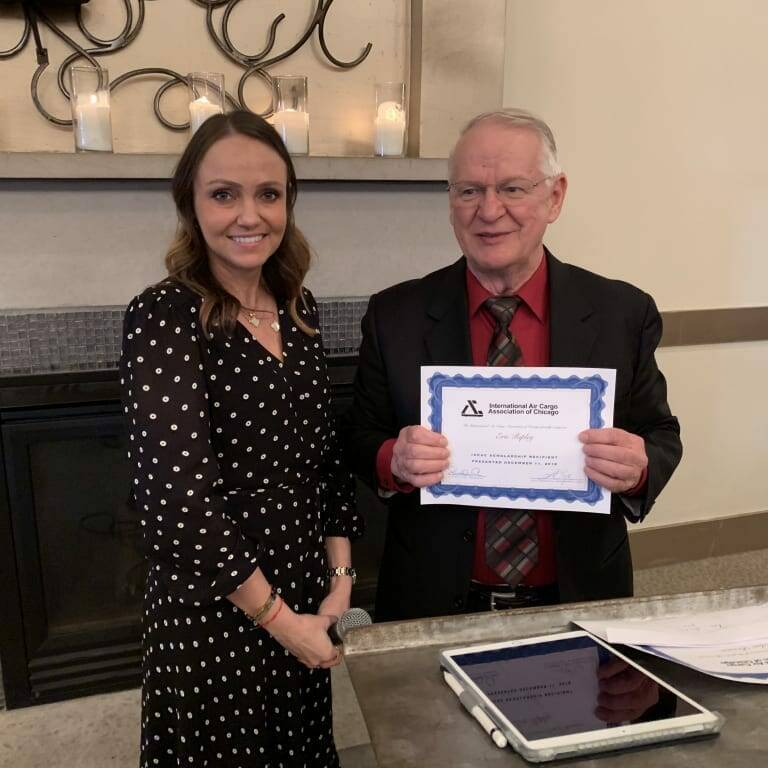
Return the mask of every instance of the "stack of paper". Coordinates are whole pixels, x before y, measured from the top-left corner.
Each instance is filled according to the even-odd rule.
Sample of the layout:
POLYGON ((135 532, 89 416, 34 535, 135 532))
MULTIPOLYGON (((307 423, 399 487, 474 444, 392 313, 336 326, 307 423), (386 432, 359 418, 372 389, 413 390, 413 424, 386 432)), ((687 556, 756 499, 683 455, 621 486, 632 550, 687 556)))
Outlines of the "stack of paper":
POLYGON ((611 643, 621 643, 651 654, 674 661, 707 674, 729 680, 748 683, 768 684, 768 603, 725 610, 668 617, 652 617, 640 619, 611 620, 591 619, 578 621, 573 623, 611 643))

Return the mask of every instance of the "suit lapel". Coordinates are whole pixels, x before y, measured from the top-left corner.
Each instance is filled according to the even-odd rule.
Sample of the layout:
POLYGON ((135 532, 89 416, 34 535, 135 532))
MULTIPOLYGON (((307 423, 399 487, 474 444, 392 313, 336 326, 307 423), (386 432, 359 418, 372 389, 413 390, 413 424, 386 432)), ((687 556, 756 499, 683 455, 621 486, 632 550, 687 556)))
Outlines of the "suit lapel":
MULTIPOLYGON (((550 302, 550 366, 588 366, 598 332, 597 317, 589 297, 583 294, 577 272, 571 267, 559 261, 547 250, 550 302)), ((562 594, 566 594, 573 589, 574 576, 565 564, 573 552, 589 546, 589 540, 580 519, 582 515, 554 512, 555 542, 556 560, 558 564, 558 583, 562 594)))
POLYGON ((547 250, 550 300, 550 364, 554 366, 588 366, 599 329, 598 317, 590 300, 580 289, 580 282, 575 277, 571 267, 558 260, 547 250))
POLYGON ((466 286, 465 262, 463 257, 443 273, 441 282, 435 285, 433 295, 427 307, 428 327, 425 336, 425 344, 429 361, 434 364, 457 365, 472 364, 471 342, 469 332, 466 286))

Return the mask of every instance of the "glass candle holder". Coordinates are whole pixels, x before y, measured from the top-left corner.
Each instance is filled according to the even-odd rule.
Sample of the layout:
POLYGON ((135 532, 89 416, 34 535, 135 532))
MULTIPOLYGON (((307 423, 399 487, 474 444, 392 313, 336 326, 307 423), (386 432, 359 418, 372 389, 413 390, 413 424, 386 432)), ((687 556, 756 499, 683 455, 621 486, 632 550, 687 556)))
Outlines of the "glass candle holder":
POLYGON ((70 81, 70 97, 76 152, 112 152, 113 148, 112 136, 109 82, 108 71, 104 68, 89 66, 73 66, 69 69, 70 81))
POLYGON ((407 122, 407 112, 405 99, 406 93, 404 82, 384 82, 375 85, 376 116, 374 122, 374 152, 376 156, 391 157, 402 157, 405 152, 405 142, 407 122))
POLYGON ((307 76, 277 75, 273 78, 273 94, 274 106, 273 125, 281 137, 286 147, 291 155, 307 155, 309 151, 309 125, 307 76))
POLYGON ((225 100, 224 77, 223 73, 205 72, 192 72, 187 75, 189 98, 190 129, 193 135, 206 119, 214 115, 223 114, 225 110, 225 100))

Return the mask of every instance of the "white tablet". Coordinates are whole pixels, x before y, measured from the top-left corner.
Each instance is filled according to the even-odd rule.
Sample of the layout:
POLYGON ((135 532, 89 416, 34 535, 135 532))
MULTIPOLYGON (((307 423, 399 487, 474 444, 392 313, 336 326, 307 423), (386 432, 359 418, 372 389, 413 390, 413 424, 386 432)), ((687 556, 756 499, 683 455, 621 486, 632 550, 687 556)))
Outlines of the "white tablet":
POLYGON ((714 734, 720 730, 723 720, 721 716, 705 709, 600 640, 582 630, 557 634, 443 651, 440 664, 464 689, 462 701, 479 706, 517 752, 528 761, 538 762, 714 734))

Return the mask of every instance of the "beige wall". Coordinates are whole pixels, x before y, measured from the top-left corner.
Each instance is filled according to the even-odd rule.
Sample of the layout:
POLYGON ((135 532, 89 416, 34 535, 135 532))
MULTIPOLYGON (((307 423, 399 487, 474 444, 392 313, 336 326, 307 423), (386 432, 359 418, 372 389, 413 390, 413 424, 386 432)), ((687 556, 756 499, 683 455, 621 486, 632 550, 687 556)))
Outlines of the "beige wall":
POLYGON ((571 184, 561 224, 549 242, 565 257, 612 276, 619 276, 651 290, 664 310, 763 305, 768 303, 768 260, 763 256, 768 237, 768 155, 763 149, 768 127, 768 99, 764 98, 768 53, 768 4, 759 0, 704 1, 700 0, 548 0, 544 2, 508 0, 504 104, 528 107, 545 117, 554 127, 571 184))
MULTIPOLYGON (((548 0, 544 2, 508 0, 504 104, 524 106, 544 116, 555 130, 570 186, 563 216, 547 238, 550 246, 562 257, 608 275, 627 279, 652 293, 664 311, 768 305, 768 156, 763 148, 768 126, 768 101, 764 97, 764 74, 768 68, 768 4, 759 0, 731 0, 727 3, 696 0, 548 0)), ((765 383, 768 379, 768 342, 664 349, 658 355, 669 382, 670 402, 682 423, 685 454, 681 465, 645 526, 650 527, 768 510, 768 488, 766 484, 768 413, 765 403, 765 383)))
MULTIPOLYGON (((372 128, 375 81, 407 79, 408 0, 378 0, 371 2, 336 0, 327 18, 326 40, 332 53, 341 60, 355 59, 369 40, 375 47, 359 67, 345 71, 332 67, 322 55, 315 31, 312 41, 288 59, 269 69, 272 74, 308 74, 311 121, 311 153, 321 155, 372 154, 372 128)), ((205 9, 191 0, 153 0, 146 2, 146 23, 136 39, 124 50, 100 59, 113 77, 139 67, 166 67, 185 75, 189 71, 224 71, 227 90, 234 95, 242 69, 228 60, 209 39, 205 24, 205 9)), ((30 42, 20 55, 0 62, 0 116, 0 151, 73 151, 71 130, 52 126, 36 111, 29 96, 30 81, 35 68, 35 48, 30 42)), ((180 152, 188 136, 163 128, 151 112, 154 93, 163 80, 130 81, 119 88, 113 96, 113 127, 115 152, 180 152)), ((278 32, 275 53, 293 45, 305 29, 316 5, 315 0, 245 0, 234 10, 230 27, 233 43, 248 54, 263 49, 271 20, 282 11, 287 12, 278 32)), ((45 27, 41 33, 52 63, 43 78, 41 92, 44 105, 58 117, 69 118, 67 105, 55 83, 57 66, 70 51, 45 27)), ((124 25, 122 2, 100 0, 85 7, 84 16, 91 31, 102 38, 112 38, 124 25)), ((13 46, 22 29, 19 10, 0 6, 0 50, 13 46)), ((176 87, 168 93, 166 115, 175 122, 187 120, 185 89, 176 87)), ((246 90, 246 101, 258 112, 269 104, 269 94, 259 78, 252 78, 246 90)), ((78 41, 84 41, 68 13, 61 13, 62 27, 78 41)))
POLYGON ((768 379, 768 341, 707 346, 665 348, 658 353, 658 360, 668 380, 671 408, 681 421, 684 450, 683 461, 643 527, 656 527, 671 524, 719 518, 768 510, 766 475, 768 456, 765 437, 768 433, 768 409, 765 404, 765 392, 768 379))

